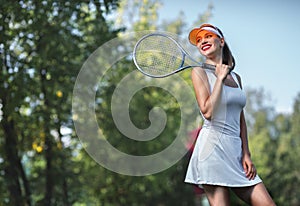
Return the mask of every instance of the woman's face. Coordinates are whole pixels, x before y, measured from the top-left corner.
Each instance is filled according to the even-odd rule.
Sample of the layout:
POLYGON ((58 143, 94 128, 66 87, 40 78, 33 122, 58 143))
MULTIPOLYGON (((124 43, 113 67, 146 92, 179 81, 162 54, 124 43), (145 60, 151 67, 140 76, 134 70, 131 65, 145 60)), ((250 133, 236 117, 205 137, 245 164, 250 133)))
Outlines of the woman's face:
POLYGON ((212 33, 213 32, 203 30, 199 32, 196 39, 197 45, 196 45, 199 51, 203 56, 208 57, 212 57, 212 55, 215 55, 221 53, 221 50, 224 45, 224 40, 223 38, 219 38, 216 34, 212 33))

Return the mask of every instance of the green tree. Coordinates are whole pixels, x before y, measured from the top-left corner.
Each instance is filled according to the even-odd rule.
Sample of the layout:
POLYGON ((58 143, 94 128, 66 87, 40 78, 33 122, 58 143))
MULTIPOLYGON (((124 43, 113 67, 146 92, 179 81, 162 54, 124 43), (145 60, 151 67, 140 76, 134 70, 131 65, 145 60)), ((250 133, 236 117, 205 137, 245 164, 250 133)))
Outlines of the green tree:
POLYGON ((300 158, 299 147, 300 135, 299 126, 299 94, 295 100, 292 114, 287 114, 275 113, 273 108, 271 106, 270 96, 267 96, 264 91, 248 90, 247 94, 249 98, 248 104, 246 109, 249 120, 250 129, 249 136, 249 143, 253 159, 259 173, 273 198, 278 205, 299 205, 299 193, 297 187, 299 184, 299 171, 300 167, 298 159, 300 158))
POLYGON ((116 19, 116 26, 122 27, 126 27, 126 31, 137 31, 152 30, 156 30, 158 27, 158 10, 161 6, 162 5, 160 0, 141 0, 143 1, 135 0, 124 0, 120 2, 120 6, 118 7, 116 19))
POLYGON ((97 46, 113 37, 117 31, 111 31, 104 17, 108 13, 117 7, 117 1, 90 1, 85 2, 77 1, 29 1, 1 2, 1 40, 0 44, 1 58, 1 75, 0 79, 1 93, 0 99, 1 103, 1 143, 1 156, 2 160, 1 167, 4 177, 0 179, 7 186, 8 190, 1 191, 3 203, 11 205, 50 205, 57 204, 71 205, 78 197, 74 194, 72 184, 76 184, 73 168, 76 163, 72 159, 72 153, 77 143, 72 143, 74 134, 63 132, 72 129, 71 114, 71 97, 74 81, 83 61, 97 46), (70 140, 71 144, 67 144, 70 140))
POLYGON ((300 118, 300 96, 299 93, 295 100, 293 110, 293 112, 289 117, 281 116, 281 122, 277 121, 279 127, 283 132, 279 139, 278 144, 278 148, 276 152, 276 157, 274 174, 274 194, 277 200, 279 205, 299 205, 300 203, 299 193, 298 186, 300 182, 300 166, 299 162, 300 154, 300 132, 299 128, 300 118))

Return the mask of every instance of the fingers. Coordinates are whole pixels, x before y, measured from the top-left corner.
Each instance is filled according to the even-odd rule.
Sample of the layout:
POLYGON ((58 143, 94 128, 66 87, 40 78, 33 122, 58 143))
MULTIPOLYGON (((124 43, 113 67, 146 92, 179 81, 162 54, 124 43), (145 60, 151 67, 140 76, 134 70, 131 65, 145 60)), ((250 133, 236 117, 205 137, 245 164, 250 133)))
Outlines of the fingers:
POLYGON ((257 173, 257 171, 249 155, 245 154, 243 157, 242 163, 246 177, 250 180, 252 180, 256 177, 257 173))
POLYGON ((243 162, 243 165, 244 171, 247 177, 248 173, 248 167, 246 163, 247 162, 243 162))
POLYGON ((228 65, 222 64, 217 64, 216 67, 215 73, 217 77, 221 79, 222 80, 224 80, 229 72, 230 72, 230 67, 228 65))
MULTIPOLYGON (((257 172, 255 166, 252 164, 246 168, 245 173, 246 171, 246 176, 249 180, 253 180, 256 176, 257 172)), ((245 170, 245 167, 244 168, 245 170)))

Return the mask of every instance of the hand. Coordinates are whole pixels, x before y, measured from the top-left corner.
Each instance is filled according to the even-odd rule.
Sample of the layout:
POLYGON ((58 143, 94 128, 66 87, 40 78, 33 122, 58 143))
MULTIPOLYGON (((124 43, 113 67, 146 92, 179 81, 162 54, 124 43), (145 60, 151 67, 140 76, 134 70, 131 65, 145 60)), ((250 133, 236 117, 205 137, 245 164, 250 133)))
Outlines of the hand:
POLYGON ((255 167, 251 159, 249 154, 244 154, 242 159, 242 163, 246 176, 249 180, 253 180, 256 176, 257 172, 255 167))
POLYGON ((217 77, 218 78, 223 81, 226 77, 230 71, 230 67, 228 65, 222 64, 217 64, 216 67, 215 74, 217 77))

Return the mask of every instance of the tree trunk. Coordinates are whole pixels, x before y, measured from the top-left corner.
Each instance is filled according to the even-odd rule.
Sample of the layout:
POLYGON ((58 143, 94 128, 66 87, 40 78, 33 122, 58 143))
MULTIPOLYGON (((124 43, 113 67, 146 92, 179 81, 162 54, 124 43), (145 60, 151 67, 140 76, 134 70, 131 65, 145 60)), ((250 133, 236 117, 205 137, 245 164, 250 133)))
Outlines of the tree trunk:
POLYGON ((4 117, 1 124, 3 128, 4 132, 5 144, 4 149, 5 147, 5 179, 7 183, 9 193, 9 197, 10 205, 18 206, 18 205, 22 206, 24 205, 24 201, 22 196, 22 192, 19 173, 18 169, 18 165, 21 164, 20 159, 18 156, 16 135, 14 129, 14 124, 12 120, 10 121, 6 119, 4 117))
POLYGON ((45 144, 46 148, 45 150, 46 168, 46 183, 45 206, 51 206, 52 201, 54 184, 53 181, 53 177, 52 158, 52 145, 51 140, 49 136, 50 133, 46 133, 48 131, 45 131, 46 134, 45 144))
POLYGON ((45 198, 44 200, 45 206, 51 206, 52 204, 53 193, 54 185, 54 181, 53 183, 54 177, 52 163, 52 158, 53 154, 52 147, 52 141, 50 131, 50 115, 49 111, 51 107, 50 106, 48 97, 47 86, 47 78, 46 80, 47 70, 45 69, 41 69, 40 75, 41 79, 41 90, 44 95, 44 102, 43 121, 44 119, 43 125, 45 136, 45 147, 46 173, 45 198))

